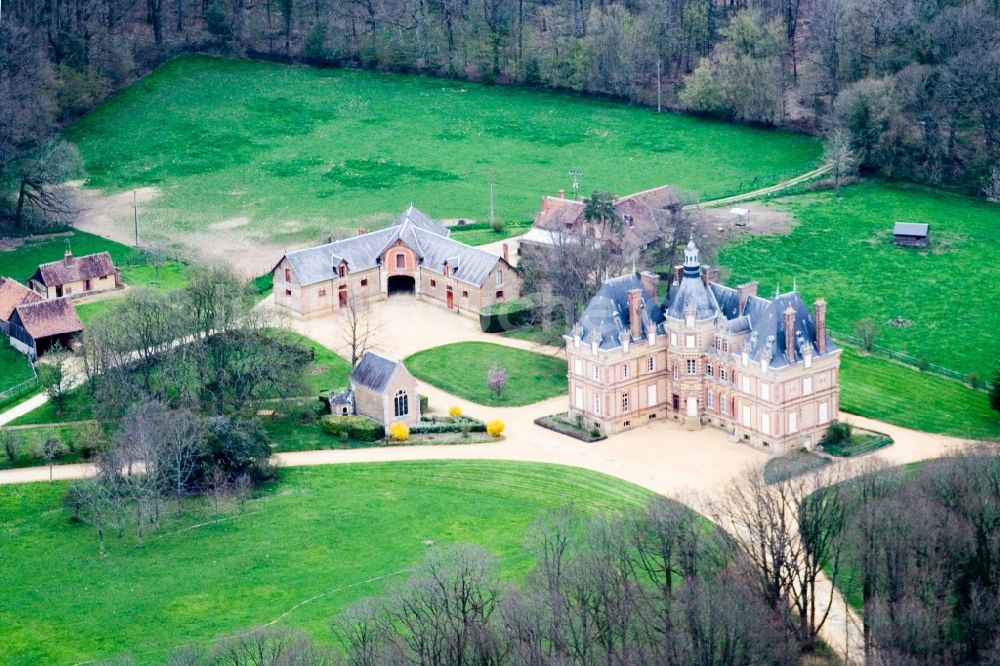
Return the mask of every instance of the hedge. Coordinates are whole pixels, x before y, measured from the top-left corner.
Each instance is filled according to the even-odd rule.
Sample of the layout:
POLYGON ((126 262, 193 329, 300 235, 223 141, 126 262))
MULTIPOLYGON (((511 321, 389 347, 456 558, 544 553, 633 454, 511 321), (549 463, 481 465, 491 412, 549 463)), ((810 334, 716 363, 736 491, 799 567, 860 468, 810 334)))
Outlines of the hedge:
POLYGON ((485 307, 480 313, 480 324, 482 332, 495 333, 514 329, 529 323, 533 316, 535 305, 530 297, 524 297, 517 299, 493 304, 485 307))
POLYGON ((323 419, 323 428, 326 433, 336 436, 342 436, 346 434, 349 438, 370 443, 385 438, 385 430, 383 426, 370 418, 363 416, 328 416, 323 419))
POLYGON ((418 424, 410 427, 410 434, 416 434, 456 433, 463 432, 486 432, 486 426, 483 421, 469 417, 453 417, 453 418, 438 420, 423 420, 418 424))

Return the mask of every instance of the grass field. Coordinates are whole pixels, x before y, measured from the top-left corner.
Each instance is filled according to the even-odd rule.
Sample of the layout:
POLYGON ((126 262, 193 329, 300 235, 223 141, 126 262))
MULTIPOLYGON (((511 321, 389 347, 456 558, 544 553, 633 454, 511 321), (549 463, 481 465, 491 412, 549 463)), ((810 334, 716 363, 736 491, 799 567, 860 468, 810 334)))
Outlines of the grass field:
POLYGON ((851 349, 844 349, 841 359, 840 381, 841 387, 841 410, 919 430, 970 438, 1000 438, 1000 414, 991 410, 985 393, 973 390, 957 382, 915 370, 883 359, 861 355, 851 349))
POLYGON ((988 342, 1000 324, 1000 308, 996 307, 996 286, 1000 281, 1000 264, 995 253, 1000 244, 1000 206, 923 187, 870 183, 843 188, 843 200, 837 201, 832 192, 781 199, 772 204, 792 212, 799 223, 787 236, 744 236, 724 246, 719 253, 720 264, 730 269, 732 285, 751 279, 759 280, 762 295, 773 295, 776 284, 786 291, 796 280, 800 292, 809 302, 822 295, 828 302, 828 325, 832 330, 851 334, 855 320, 871 317, 879 326, 878 344, 965 373, 975 372, 982 378, 990 377, 1000 361, 997 346, 988 342), (926 250, 893 247, 892 231, 894 221, 925 221, 931 226, 931 247, 926 250), (887 322, 897 317, 912 324, 896 328, 887 322))
POLYGON ((541 354, 483 342, 461 342, 438 347, 416 353, 405 360, 406 366, 414 376, 452 394, 479 404, 493 406, 514 406, 530 404, 565 393, 567 389, 567 368, 565 360, 541 354), (506 369, 509 380, 499 400, 487 385, 487 371, 495 363, 506 369))
POLYGON ((0 653, 7 664, 73 663, 104 658, 130 650, 138 663, 162 663, 170 646, 205 641, 282 617, 281 624, 300 626, 320 640, 329 641, 329 620, 353 601, 380 593, 397 579, 433 544, 476 543, 495 553, 506 577, 522 576, 532 564, 518 536, 546 511, 571 503, 583 511, 610 511, 640 504, 651 496, 643 489, 606 476, 571 468, 510 462, 423 462, 286 469, 277 483, 248 504, 245 513, 214 524, 204 510, 177 516, 171 507, 163 533, 152 535, 138 548, 130 537, 109 539, 109 556, 100 559, 93 529, 71 523, 61 504, 66 484, 32 484, 0 487, 1 563, 19 575, 5 577, 0 606, 5 628, 0 634, 0 653), (298 603, 318 595, 323 596, 292 610, 298 603))
POLYGON ((8 390, 33 378, 34 375, 26 356, 10 346, 8 341, 4 335, 0 340, 0 392, 8 390))
POLYGON ((239 231, 280 243, 313 240, 334 228, 384 222, 411 203, 437 218, 485 219, 489 207, 488 172, 495 170, 496 215, 507 221, 529 220, 538 209, 540 196, 570 187, 569 168, 582 169, 581 192, 597 189, 626 193, 670 183, 710 198, 776 182, 809 169, 820 159, 820 143, 808 136, 672 115, 581 97, 439 79, 190 56, 173 60, 112 98, 64 132, 82 151, 91 187, 115 191, 148 185, 160 187, 163 195, 147 207, 147 231, 164 236, 186 231, 203 231, 211 223, 243 216, 251 221, 239 231))

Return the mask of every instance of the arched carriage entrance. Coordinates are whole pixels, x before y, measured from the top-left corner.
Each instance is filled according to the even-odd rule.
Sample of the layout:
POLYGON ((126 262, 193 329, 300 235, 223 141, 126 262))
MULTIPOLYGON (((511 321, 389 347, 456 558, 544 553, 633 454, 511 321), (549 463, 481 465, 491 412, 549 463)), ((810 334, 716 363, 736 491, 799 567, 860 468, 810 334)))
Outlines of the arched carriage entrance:
POLYGON ((387 289, 389 295, 402 294, 408 293, 411 294, 415 293, 415 277, 407 275, 394 275, 388 277, 388 282, 387 289))

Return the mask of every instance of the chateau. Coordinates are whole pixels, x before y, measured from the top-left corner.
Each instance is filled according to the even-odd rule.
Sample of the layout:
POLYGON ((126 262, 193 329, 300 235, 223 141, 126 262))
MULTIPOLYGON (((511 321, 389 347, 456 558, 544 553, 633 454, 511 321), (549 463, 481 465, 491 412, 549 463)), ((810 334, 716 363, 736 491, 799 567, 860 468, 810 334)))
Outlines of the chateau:
POLYGON ((657 303, 659 277, 652 273, 631 274, 607 281, 588 305, 578 324, 566 338, 569 367, 570 415, 611 435, 656 419, 673 418, 690 428, 712 425, 725 429, 734 439, 779 455, 803 447, 812 449, 839 412, 838 378, 840 354, 826 329, 826 302, 821 298, 814 303, 815 316, 794 290, 769 300, 758 296, 755 281, 732 288, 718 284, 718 270, 700 266, 698 248, 691 241, 663 304, 657 303))
POLYGON ((331 243, 286 254, 272 270, 274 303, 299 317, 328 313, 348 306, 349 299, 378 300, 395 293, 412 293, 418 298, 434 301, 460 314, 477 315, 487 305, 520 297, 521 279, 506 257, 496 255, 451 239, 447 228, 411 206, 383 229, 331 243))

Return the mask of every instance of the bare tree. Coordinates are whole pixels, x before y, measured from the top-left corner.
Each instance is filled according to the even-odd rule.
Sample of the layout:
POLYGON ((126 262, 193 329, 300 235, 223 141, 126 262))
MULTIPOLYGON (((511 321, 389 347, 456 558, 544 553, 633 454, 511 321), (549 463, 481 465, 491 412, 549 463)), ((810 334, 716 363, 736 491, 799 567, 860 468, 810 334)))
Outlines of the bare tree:
POLYGON ((991 202, 1000 203, 1000 166, 994 166, 986 179, 983 188, 983 193, 986 199, 991 202))
POLYGON ((20 175, 14 221, 15 227, 42 226, 52 223, 66 224, 72 222, 78 211, 74 202, 73 194, 66 182, 80 173, 82 169, 82 160, 75 146, 64 141, 52 140, 44 145, 33 158, 25 162, 20 175))
POLYGON ((374 323, 374 314, 367 299, 356 294, 351 294, 347 300, 346 307, 342 308, 343 325, 341 329, 344 343, 350 348, 351 363, 352 367, 356 365, 365 352, 375 344, 376 330, 374 323))
POLYGON ((55 461, 64 455, 65 449, 57 437, 49 437, 46 441, 43 447, 43 454, 49 466, 50 475, 49 482, 53 482, 54 468, 55 461))
POLYGON ((853 146, 853 140, 850 132, 839 126, 828 132, 824 146, 824 163, 832 165, 837 198, 840 197, 841 182, 855 174, 860 160, 853 146))
POLYGON ((498 400, 501 396, 504 388, 508 381, 508 375, 505 369, 498 364, 493 364, 489 369, 487 373, 487 382, 490 389, 495 395, 498 400))

